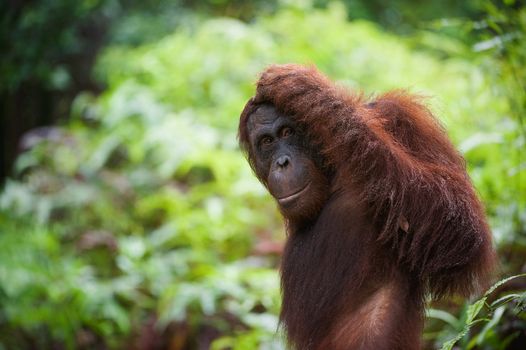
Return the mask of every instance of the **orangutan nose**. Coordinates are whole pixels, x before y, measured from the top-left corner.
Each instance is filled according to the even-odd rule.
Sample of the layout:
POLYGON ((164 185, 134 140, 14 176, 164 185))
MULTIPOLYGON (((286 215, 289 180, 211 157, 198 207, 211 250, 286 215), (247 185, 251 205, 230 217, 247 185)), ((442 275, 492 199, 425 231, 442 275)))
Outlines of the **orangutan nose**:
POLYGON ((276 163, 279 167, 280 168, 285 168, 289 165, 290 161, 290 160, 289 156, 285 155, 278 157, 278 160, 277 158, 276 163))

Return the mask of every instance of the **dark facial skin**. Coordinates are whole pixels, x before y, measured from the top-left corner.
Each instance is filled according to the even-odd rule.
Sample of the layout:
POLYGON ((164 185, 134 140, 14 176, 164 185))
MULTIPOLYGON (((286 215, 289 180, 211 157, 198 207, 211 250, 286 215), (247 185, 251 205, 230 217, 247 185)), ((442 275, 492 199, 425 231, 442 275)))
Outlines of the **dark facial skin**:
POLYGON ((249 131, 250 153, 253 158, 257 176, 267 187, 272 196, 276 199, 284 216, 290 220, 298 220, 315 217, 325 202, 329 191, 327 179, 314 160, 313 156, 302 130, 292 119, 279 113, 272 105, 265 104, 260 106, 249 118, 247 125, 249 131))

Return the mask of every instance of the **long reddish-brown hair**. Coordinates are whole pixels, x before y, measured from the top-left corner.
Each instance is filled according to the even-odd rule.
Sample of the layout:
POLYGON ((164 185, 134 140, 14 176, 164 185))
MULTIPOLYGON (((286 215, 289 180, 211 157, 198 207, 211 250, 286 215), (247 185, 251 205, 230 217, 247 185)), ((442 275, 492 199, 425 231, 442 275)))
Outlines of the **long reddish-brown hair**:
POLYGON ((239 130, 240 143, 252 164, 255 154, 249 149, 247 120, 260 103, 271 103, 282 113, 293 118, 303 127, 327 166, 334 170, 328 202, 313 225, 301 232, 289 232, 282 264, 283 305, 281 318, 292 345, 299 349, 330 349, 389 349, 417 349, 415 334, 420 333, 424 298, 429 295, 435 298, 453 294, 469 295, 486 285, 495 264, 495 258, 490 231, 486 222, 483 208, 476 195, 465 168, 465 162, 449 140, 445 132, 419 97, 401 90, 389 92, 371 100, 335 85, 314 68, 288 64, 271 66, 263 72, 257 84, 256 94, 247 104, 241 115, 239 130), (363 309, 375 295, 385 296, 380 305, 381 324, 387 334, 369 342, 360 335, 376 331, 367 326, 375 323, 363 309), (395 330, 400 322, 414 326, 412 331, 395 330), (378 294, 383 285, 391 286, 388 292, 378 294), (408 308, 409 312, 401 312, 399 308, 408 308), (350 322, 357 323, 355 328, 349 326, 350 322))

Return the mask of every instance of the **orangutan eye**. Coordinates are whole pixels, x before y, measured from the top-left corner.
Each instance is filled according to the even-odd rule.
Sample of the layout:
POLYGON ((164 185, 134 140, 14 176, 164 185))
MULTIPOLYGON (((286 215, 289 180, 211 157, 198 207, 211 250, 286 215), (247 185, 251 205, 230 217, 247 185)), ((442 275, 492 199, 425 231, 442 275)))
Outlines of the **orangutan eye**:
POLYGON ((260 144, 265 145, 269 145, 274 141, 272 137, 270 136, 265 136, 261 139, 260 144))
POLYGON ((292 128, 288 127, 285 127, 281 129, 281 133, 280 133, 282 138, 285 138, 290 136, 294 134, 294 130, 292 128))

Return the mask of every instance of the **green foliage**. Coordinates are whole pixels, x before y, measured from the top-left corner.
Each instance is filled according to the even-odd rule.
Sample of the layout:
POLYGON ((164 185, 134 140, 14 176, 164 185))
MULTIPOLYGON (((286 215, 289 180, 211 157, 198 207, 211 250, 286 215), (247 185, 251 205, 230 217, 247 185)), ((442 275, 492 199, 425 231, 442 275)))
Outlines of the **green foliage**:
MULTIPOLYGON (((43 327, 41 339, 72 344, 84 326, 107 345, 120 343, 112 340, 129 334, 133 325, 144 322, 145 311, 157 312, 160 322, 191 320, 195 324, 216 323, 212 316, 217 312, 228 312, 231 307, 238 317, 245 317, 254 307, 277 312, 277 278, 266 260, 243 260, 250 254, 252 238, 245 233, 250 229, 265 230, 263 215, 273 217, 275 212, 270 203, 260 204, 263 192, 235 148, 235 134, 218 131, 205 125, 195 124, 190 111, 177 114, 156 102, 146 88, 127 85, 114 92, 102 106, 96 105, 87 96, 80 96, 74 109, 79 112, 68 129, 56 130, 55 138, 39 139, 35 136, 35 148, 21 157, 18 170, 26 177, 24 183, 8 182, 0 203, 9 214, 24 218, 34 217, 47 230, 39 235, 51 239, 58 255, 62 251, 76 257, 73 264, 42 251, 43 266, 50 266, 53 272, 49 279, 31 278, 40 275, 40 270, 34 270, 15 249, 18 235, 32 237, 33 227, 5 227, 6 245, 18 259, 6 264, 20 267, 19 276, 32 282, 8 293, 6 302, 14 307, 27 291, 44 290, 39 298, 24 300, 29 310, 39 304, 45 312, 39 317, 16 308, 18 319, 7 313, 5 327, 31 331, 33 322, 43 327), (61 274, 71 278, 70 286, 83 286, 83 289, 63 287, 59 298, 76 312, 68 316, 70 327, 55 326, 54 310, 57 306, 52 301, 41 304, 42 299, 47 301, 48 289, 61 274), (62 264, 77 269, 63 271, 62 264), (67 299, 78 301, 80 305, 67 303, 67 299), (260 294, 259 290, 266 290, 270 295, 260 294), (65 333, 53 334, 55 328, 65 333), (97 322, 100 316, 106 322, 97 322), (83 119, 88 113, 91 119, 83 119)), ((25 250, 40 252, 43 247, 30 238, 23 242, 25 250)), ((8 287, 14 276, 0 274, 0 285, 8 287)))
POLYGON ((524 153, 526 141, 526 121, 525 116, 526 102, 526 7, 516 0, 507 0, 503 1, 486 1, 487 15, 479 25, 480 29, 477 33, 479 40, 473 47, 474 50, 481 53, 485 60, 485 67, 496 88, 496 93, 506 98, 510 107, 507 120, 511 127, 504 135, 505 143, 510 147, 502 152, 507 152, 509 179, 511 183, 507 185, 516 191, 507 199, 508 205, 501 206, 500 211, 512 212, 511 229, 515 234, 507 235, 508 245, 512 241, 518 240, 521 247, 526 248, 526 162, 524 153))
MULTIPOLYGON (((525 140, 516 134, 518 119, 511 117, 516 108, 471 56, 445 57, 428 50, 417 50, 414 41, 389 34, 367 21, 348 22, 342 4, 334 3, 324 10, 313 10, 291 3, 276 14, 261 16, 251 25, 231 18, 193 19, 192 26, 182 27, 157 41, 135 47, 117 43, 108 47, 100 58, 95 73, 109 88, 99 97, 80 93, 73 105, 69 124, 26 136, 25 143, 29 148, 17 161, 17 180, 8 181, 0 196, 0 348, 104 348, 126 348, 150 332, 165 343, 210 345, 212 349, 280 349, 284 347, 278 331, 279 287, 274 251, 284 236, 279 214, 237 149, 236 132, 239 113, 252 92, 257 75, 267 64, 285 62, 311 63, 350 88, 362 88, 369 94, 401 86, 432 97, 430 103, 467 159, 475 185, 486 203, 499 242, 512 239, 525 220, 515 211, 526 199, 514 200, 524 186, 519 180, 525 167, 509 148, 518 149, 525 140)), ((456 333, 474 322, 484 302, 472 305, 458 318, 442 310, 432 310, 429 315, 448 322, 456 333)), ((505 312, 499 302, 492 311, 486 330, 478 333, 477 344, 485 344, 505 312)), ((461 42, 424 32, 422 40, 442 48, 453 47, 469 51, 461 42)))
MULTIPOLYGON (((482 5, 480 0, 472 0, 458 1, 452 0, 430 1, 398 0, 394 2, 386 0, 370 0, 366 1, 344 0, 341 3, 345 4, 349 17, 353 19, 366 19, 376 22, 397 33, 410 33, 421 27, 427 22, 435 19, 446 20, 476 16, 480 14, 482 5)), ((332 2, 329 0, 315 0, 314 3, 322 5, 332 2)))
POLYGON ((93 15, 103 10, 108 1, 100 0, 93 1, 45 1, 28 4, 3 2, 0 6, 0 42, 3 52, 0 62, 0 74, 2 78, 0 85, 0 93, 11 92, 25 82, 40 83, 50 89, 62 90, 68 87, 71 82, 70 69, 68 59, 76 54, 84 51, 89 42, 80 35, 79 28, 93 20, 93 15))
POLYGON ((506 349, 509 344, 518 334, 514 333, 501 337, 497 328, 500 321, 506 311, 515 313, 519 318, 520 327, 526 327, 526 317, 524 310, 526 299, 526 292, 518 293, 509 293, 489 303, 488 299, 498 288, 515 279, 526 277, 526 273, 509 277, 501 280, 496 283, 485 293, 483 297, 465 307, 461 316, 461 320, 456 319, 455 317, 443 311, 432 309, 428 310, 428 317, 440 319, 446 322, 451 327, 457 330, 458 334, 452 339, 445 342, 440 350, 451 350, 455 344, 462 340, 462 349, 468 350, 482 346, 489 346, 493 349, 506 349), (470 339, 466 336, 475 325, 479 325, 479 329, 475 336, 470 339), (479 315, 484 309, 484 314, 481 318, 479 315), (486 324, 481 328, 480 325, 484 323, 486 324))

